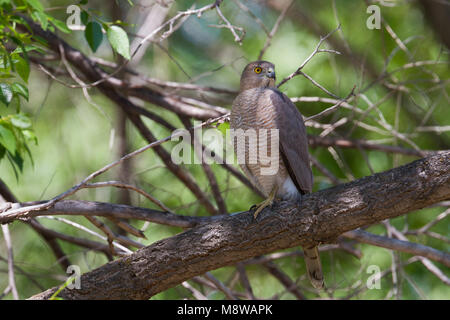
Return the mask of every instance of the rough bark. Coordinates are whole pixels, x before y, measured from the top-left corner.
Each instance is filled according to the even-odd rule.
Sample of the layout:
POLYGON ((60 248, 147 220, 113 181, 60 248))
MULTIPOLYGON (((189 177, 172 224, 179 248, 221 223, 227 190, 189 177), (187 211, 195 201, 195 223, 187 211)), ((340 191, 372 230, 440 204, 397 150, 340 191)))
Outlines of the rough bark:
MULTIPOLYGON (((263 254, 300 245, 308 245, 333 242, 342 233, 379 222, 385 219, 393 218, 450 198, 450 150, 422 159, 400 167, 308 195, 304 197, 301 204, 284 202, 275 204, 272 208, 267 208, 254 220, 252 214, 248 212, 223 217, 217 220, 201 224, 185 232, 152 244, 128 256, 111 262, 83 275, 81 279, 81 289, 73 290, 65 289, 58 295, 66 299, 147 299, 156 294, 195 276, 263 254)), ((32 297, 32 299, 48 299, 58 288, 53 288, 32 297)))

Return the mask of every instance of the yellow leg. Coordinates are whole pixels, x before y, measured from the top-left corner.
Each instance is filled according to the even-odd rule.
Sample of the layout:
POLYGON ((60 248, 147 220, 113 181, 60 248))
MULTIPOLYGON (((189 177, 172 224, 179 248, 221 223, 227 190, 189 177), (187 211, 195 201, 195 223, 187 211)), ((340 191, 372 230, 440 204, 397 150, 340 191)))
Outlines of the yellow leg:
POLYGON ((265 207, 270 206, 272 205, 275 198, 275 196, 278 190, 277 186, 275 186, 270 193, 267 199, 266 199, 262 202, 256 205, 256 210, 254 213, 254 218, 256 219, 258 215, 265 207))

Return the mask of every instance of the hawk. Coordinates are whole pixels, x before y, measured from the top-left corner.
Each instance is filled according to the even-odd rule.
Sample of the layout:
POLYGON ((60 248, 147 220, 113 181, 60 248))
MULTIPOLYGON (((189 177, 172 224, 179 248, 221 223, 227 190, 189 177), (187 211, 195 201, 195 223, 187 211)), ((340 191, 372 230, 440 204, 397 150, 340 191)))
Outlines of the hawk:
MULTIPOLYGON (((250 139, 244 137, 245 153, 245 160, 240 165, 243 171, 252 182, 267 198, 255 208, 254 218, 266 207, 271 205, 275 199, 300 201, 302 194, 311 193, 313 184, 313 178, 309 161, 308 144, 306 130, 302 116, 296 107, 286 95, 279 91, 275 85, 275 68, 272 63, 265 61, 255 61, 248 64, 243 70, 240 81, 240 91, 233 103, 230 118, 230 127, 234 130, 242 129, 244 133, 250 129, 257 133, 257 148, 253 147, 253 154, 249 152, 252 148, 250 139), (268 173, 262 171, 268 163, 263 163, 259 157, 256 161, 249 161, 256 149, 265 148, 269 157, 273 154, 271 137, 274 129, 278 132, 278 150, 277 171, 268 173), (261 131, 267 131, 266 136, 260 135, 261 131)), ((317 247, 313 246, 309 248, 304 248, 305 261, 309 277, 313 286, 317 288, 322 288, 324 284, 321 265, 317 247)), ((237 148, 238 143, 234 143, 236 153, 239 155, 237 148)))

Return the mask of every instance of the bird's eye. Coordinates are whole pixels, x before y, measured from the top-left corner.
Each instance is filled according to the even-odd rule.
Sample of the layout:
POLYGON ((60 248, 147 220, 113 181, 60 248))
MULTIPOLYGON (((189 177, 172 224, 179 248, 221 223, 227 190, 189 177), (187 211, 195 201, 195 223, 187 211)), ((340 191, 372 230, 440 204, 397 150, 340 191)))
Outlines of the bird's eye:
POLYGON ((260 67, 255 67, 254 70, 254 72, 258 74, 262 72, 262 68, 260 67))

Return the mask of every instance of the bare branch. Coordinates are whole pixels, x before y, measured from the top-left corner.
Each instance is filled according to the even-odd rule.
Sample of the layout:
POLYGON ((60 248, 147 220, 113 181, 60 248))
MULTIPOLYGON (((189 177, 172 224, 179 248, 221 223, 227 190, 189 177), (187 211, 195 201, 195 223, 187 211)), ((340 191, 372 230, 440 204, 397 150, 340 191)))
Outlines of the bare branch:
POLYGON ((369 150, 377 150, 389 153, 395 153, 413 156, 420 157, 431 155, 436 153, 436 151, 418 150, 410 149, 401 147, 386 145, 379 144, 363 140, 341 138, 321 137, 310 135, 308 135, 309 143, 310 147, 315 147, 319 146, 328 147, 332 146, 344 148, 361 148, 369 150))
POLYGON ((365 231, 361 230, 354 230, 344 234, 345 237, 361 242, 370 244, 394 250, 405 252, 416 255, 428 258, 440 262, 450 268, 450 254, 442 252, 433 248, 429 247, 419 244, 413 243, 403 240, 399 240, 377 235, 371 234, 365 231))
POLYGON ((319 113, 309 117, 305 118, 304 121, 307 122, 316 118, 324 116, 334 111, 338 108, 344 103, 348 101, 350 98, 354 96, 354 91, 356 87, 356 84, 352 89, 350 93, 344 98, 340 100, 334 105, 324 110, 319 113))
POLYGON ((231 290, 220 281, 211 274, 212 273, 207 272, 205 275, 205 277, 209 280, 221 291, 226 295, 227 299, 233 300, 237 300, 236 296, 235 296, 231 290))
POLYGON ((319 49, 323 42, 326 40, 333 34, 337 31, 340 30, 341 26, 339 25, 338 27, 323 37, 321 36, 319 41, 312 53, 308 56, 295 72, 294 72, 287 77, 282 80, 277 86, 278 87, 282 86, 282 85, 296 76, 300 74, 301 74, 311 81, 317 86, 326 92, 330 95, 336 98, 339 98, 333 94, 329 92, 307 75, 301 71, 305 66, 317 53, 321 52, 325 52, 340 53, 336 51, 319 51, 319 49))
POLYGON ((7 251, 8 277, 8 281, 9 285, 8 286, 10 289, 12 293, 14 301, 19 299, 19 297, 15 281, 14 266, 14 261, 13 252, 10 234, 8 225, 2 225, 2 230, 5 243, 7 251))
POLYGON ((216 10, 221 19, 225 22, 225 25, 215 26, 218 27, 223 27, 229 29, 232 33, 234 37, 234 40, 241 45, 242 45, 242 41, 245 35, 245 31, 243 28, 237 27, 231 24, 221 11, 219 6, 217 4, 216 6, 216 10), (238 30, 240 31, 242 35, 240 37, 237 33, 236 30, 238 30))
MULTIPOLYGON (((252 214, 248 212, 224 217, 218 220, 197 226, 183 233, 157 242, 126 257, 119 259, 83 275, 81 279, 83 286, 78 290, 64 290, 59 294, 66 299, 87 299, 93 295, 98 299, 147 299, 157 293, 205 272, 277 250, 303 245, 332 242, 342 233, 404 214, 450 198, 450 152, 445 152, 378 174, 304 196, 301 208, 295 203, 282 202, 264 210, 255 222, 252 214)), ((32 298, 44 299, 49 297, 57 288, 53 288, 32 298)))
POLYGON ((273 276, 281 282, 286 289, 288 291, 294 295, 298 300, 305 300, 306 298, 303 294, 297 287, 296 283, 294 282, 283 272, 272 262, 267 262, 263 264, 263 265, 273 276))
POLYGON ((84 185, 83 188, 96 188, 110 186, 132 190, 142 195, 149 200, 154 203, 163 210, 167 212, 173 213, 170 209, 159 200, 143 190, 131 185, 123 183, 119 181, 106 181, 108 182, 103 182, 89 183, 84 185))
MULTIPOLYGON (((204 222, 213 221, 223 216, 205 217, 195 217, 179 215, 146 208, 136 207, 120 204, 116 204, 75 200, 63 200, 56 203, 51 207, 37 211, 27 211, 24 213, 17 211, 12 214, 4 212, 0 216, 0 224, 9 223, 15 220, 27 220, 33 217, 45 216, 62 215, 97 216, 126 219, 134 219, 152 222, 164 225, 186 228, 190 228, 204 222)), ((11 205, 11 209, 26 208, 37 203, 16 203, 11 205)), ((46 201, 41 203, 48 203, 46 201)))
MULTIPOLYGON (((280 14, 277 19, 270 33, 266 30, 267 38, 265 43, 258 56, 258 60, 261 60, 265 52, 271 44, 272 39, 277 31, 281 23, 285 17, 288 10, 291 6, 292 5, 292 1, 290 1, 285 7, 280 14)), ((238 5, 239 4, 241 2, 237 1, 238 5)))

